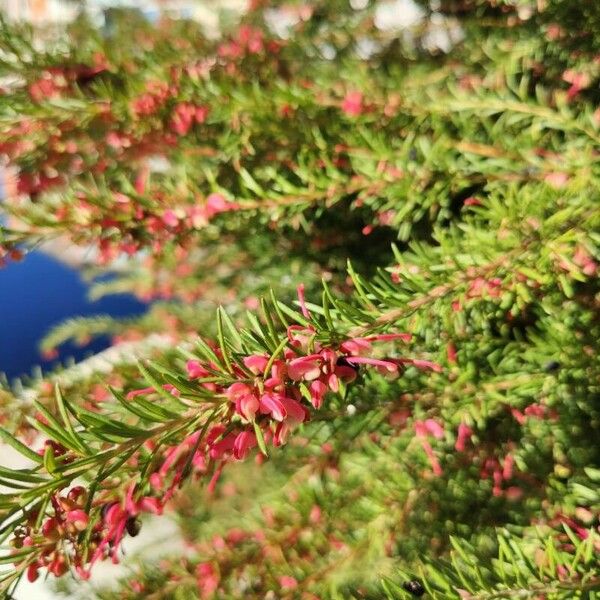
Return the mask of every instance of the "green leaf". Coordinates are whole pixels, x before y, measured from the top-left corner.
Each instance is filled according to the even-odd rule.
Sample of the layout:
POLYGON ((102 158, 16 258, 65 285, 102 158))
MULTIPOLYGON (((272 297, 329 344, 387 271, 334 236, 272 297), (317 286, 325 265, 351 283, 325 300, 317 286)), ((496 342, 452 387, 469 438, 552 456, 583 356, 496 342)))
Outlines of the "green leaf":
POLYGON ((37 483, 45 481, 44 477, 37 475, 28 470, 21 470, 17 469, 13 470, 3 467, 0 467, 0 477, 11 480, 34 483, 37 483))
POLYGON ((221 310, 221 315, 223 322, 226 326, 229 332, 229 334, 233 339, 237 343, 241 350, 245 351, 244 344, 238 329, 235 325, 225 309, 221 310))
POLYGON ((223 321, 222 317, 223 309, 219 306, 217 310, 217 337, 221 351, 221 353, 226 369, 229 373, 233 374, 233 369, 231 359, 229 353, 229 349, 226 343, 223 330, 223 321))
POLYGON ((111 387, 109 388, 112 394, 123 407, 129 412, 137 416, 146 421, 158 423, 164 422, 164 419, 155 412, 146 410, 143 406, 132 400, 128 401, 122 393, 111 387))
POLYGON ((257 423, 254 419, 252 422, 258 445, 260 450, 265 457, 268 457, 267 447, 264 439, 262 431, 257 423))
MULTIPOLYGON (((141 362, 137 362, 137 366, 143 376, 153 389, 163 398, 169 403, 176 402, 181 405, 181 404, 172 393, 164 389, 163 385, 157 379, 150 370, 145 367, 141 362)), ((163 420, 174 419, 178 418, 179 414, 169 410, 163 406, 156 404, 151 404, 146 400, 138 396, 137 401, 139 405, 144 405, 147 410, 153 411, 158 415, 162 415, 163 420)), ((154 368, 154 364, 150 363, 153 368, 154 368)))
POLYGON ((45 449, 44 456, 44 466, 47 472, 52 475, 56 472, 57 464, 54 455, 54 451, 51 445, 47 445, 45 449))
POLYGON ((264 371, 264 375, 267 376, 274 362, 282 351, 288 344, 288 340, 287 337, 281 340, 271 355, 265 367, 264 371))
POLYGON ((287 329, 289 326, 289 322, 285 317, 283 311, 279 308, 279 303, 275 296, 274 290, 271 287, 269 290, 270 299, 274 309, 279 319, 283 326, 287 329))
POLYGON ((202 338, 198 338, 195 342, 198 351, 201 355, 205 362, 214 364, 218 366, 221 370, 225 370, 222 362, 219 358, 206 342, 202 338))
POLYGON ((68 403, 63 397, 58 384, 55 384, 55 398, 58 411, 70 437, 77 446, 78 446, 79 450, 86 454, 90 454, 91 451, 82 438, 76 432, 71 421, 69 414, 73 410, 67 411, 68 403))
POLYGON ((0 427, 0 440, 10 446, 22 455, 30 459, 39 464, 43 464, 43 458, 18 440, 5 430, 0 427))
POLYGON ((287 315, 294 321, 306 327, 311 326, 311 322, 304 317, 304 316, 288 307, 287 305, 281 302, 277 301, 277 305, 280 310, 287 315))
POLYGON ((34 547, 28 547, 30 548, 22 549, 17 552, 12 552, 8 555, 4 556, 0 556, 0 565, 2 565, 14 563, 24 559, 37 549, 34 547))

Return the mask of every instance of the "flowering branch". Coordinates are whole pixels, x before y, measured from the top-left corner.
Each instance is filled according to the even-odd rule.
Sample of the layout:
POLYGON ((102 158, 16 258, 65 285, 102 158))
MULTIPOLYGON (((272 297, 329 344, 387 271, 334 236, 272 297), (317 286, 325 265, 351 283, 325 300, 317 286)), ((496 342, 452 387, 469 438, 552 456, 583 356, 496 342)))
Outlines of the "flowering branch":
MULTIPOLYGON (((299 295, 302 315, 277 302, 272 307, 280 325, 276 327, 267 311, 265 326, 253 318, 253 329, 238 331, 223 311, 218 311, 218 341, 212 344, 199 339, 186 365, 186 376, 158 366, 139 368, 151 387, 123 393, 112 390, 118 404, 97 413, 69 403, 57 388, 54 411, 36 402, 39 413, 32 424, 48 438, 38 455, 28 450, 25 455, 37 463, 32 468, 16 471, 3 470, 8 486, 20 491, 5 502, 2 529, 4 536, 13 533, 12 541, 15 572, 4 580, 7 590, 24 570, 32 581, 42 566, 57 577, 72 569, 85 578, 96 560, 109 556, 116 562, 122 535, 135 530, 134 520, 143 512, 161 513, 165 504, 190 475, 203 476, 213 489, 226 462, 243 459, 256 446, 266 457, 269 445, 282 446, 293 429, 310 419, 311 410, 318 410, 329 395, 342 395, 363 368, 372 368, 386 375, 399 375, 407 364, 426 369, 439 369, 435 364, 408 358, 377 358, 372 355, 375 343, 408 342, 412 336, 404 333, 348 338, 334 330, 322 330, 319 321, 312 318, 300 288, 299 295), (71 486, 81 476, 90 482, 85 486, 71 486), (117 419, 110 415, 118 407, 124 417, 117 419), (277 331, 285 326, 284 336, 277 331)), ((24 451, 19 442, 5 434, 15 448, 24 451)))

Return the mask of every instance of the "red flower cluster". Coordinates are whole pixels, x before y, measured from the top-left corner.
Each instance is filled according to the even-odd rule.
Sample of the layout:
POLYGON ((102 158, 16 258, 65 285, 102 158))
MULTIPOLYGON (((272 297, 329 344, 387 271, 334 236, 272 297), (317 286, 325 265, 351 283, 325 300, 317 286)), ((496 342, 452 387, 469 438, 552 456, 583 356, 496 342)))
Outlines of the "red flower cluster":
POLYGON ((265 42, 262 30, 255 29, 247 25, 240 27, 235 38, 227 42, 222 43, 218 49, 218 55, 223 58, 232 59, 238 59, 248 54, 259 54, 263 52, 265 47, 265 42))
POLYGON ((40 102, 53 97, 61 95, 61 93, 68 90, 74 86, 84 84, 100 73, 109 69, 104 54, 98 53, 93 56, 93 63, 91 66, 85 65, 77 65, 61 67, 54 67, 45 69, 39 78, 30 84, 28 89, 30 97, 36 102, 40 102))
MULTIPOLYGON (((216 396, 222 396, 230 402, 230 408, 221 422, 213 425, 199 445, 200 432, 195 432, 178 445, 167 450, 161 467, 149 477, 153 488, 161 492, 164 502, 170 498, 183 477, 186 464, 192 465, 196 473, 208 473, 210 463, 219 463, 208 486, 213 488, 225 463, 231 460, 243 460, 258 443, 254 426, 255 421, 266 444, 271 441, 276 446, 283 445, 292 429, 310 418, 307 401, 316 409, 320 408, 326 393, 339 391, 341 384, 354 381, 360 364, 371 365, 388 374, 397 373, 403 363, 418 362, 407 359, 378 359, 366 357, 374 341, 410 340, 410 334, 388 334, 347 340, 336 349, 323 347, 315 338, 315 332, 312 328, 292 325, 288 329, 289 348, 284 349, 282 359, 256 354, 245 357, 240 365, 233 365, 233 377, 238 380, 226 386, 200 381, 200 385, 216 396), (194 447, 194 455, 189 457, 194 447)), ((219 368, 216 364, 190 360, 187 364, 188 375, 192 380, 210 378, 219 368)), ((150 389, 130 391, 128 398, 154 391, 150 389)), ((215 346, 212 350, 219 356, 220 350, 215 346)))
MULTIPOLYGON (((348 383, 354 380, 361 364, 374 366, 385 373, 397 373, 401 360, 382 360, 363 356, 371 351, 373 341, 410 340, 409 334, 393 334, 350 339, 342 343, 338 349, 324 347, 314 339, 316 333, 310 328, 292 324, 287 331, 289 346, 284 349, 282 359, 259 354, 249 355, 243 359, 243 366, 234 366, 234 374, 239 380, 221 389, 210 383, 215 393, 224 395, 231 403, 243 423, 250 423, 264 416, 261 424, 268 439, 272 435, 274 445, 278 446, 284 443, 289 432, 297 425, 308 420, 310 414, 304 401, 308 401, 316 409, 321 408, 324 397, 329 391, 338 392, 342 383, 348 383), (274 431, 269 427, 274 424, 274 431)), ((247 429, 239 433, 230 432, 213 450, 217 457, 230 450, 237 459, 243 458, 249 449, 256 444, 255 434, 247 429)), ((205 365, 197 361, 189 361, 188 372, 193 378, 208 377, 217 365, 205 365)))
POLYGON ((170 127, 172 131, 181 136, 186 135, 192 127, 194 123, 200 124, 204 123, 208 114, 208 108, 204 106, 197 106, 188 102, 182 102, 175 106, 170 123, 170 127))
MULTIPOLYGON (((73 487, 65 495, 53 494, 50 499, 54 514, 46 518, 39 529, 34 525, 38 514, 30 514, 27 526, 17 530, 11 543, 18 553, 21 548, 36 547, 35 560, 31 561, 27 556, 22 560, 29 561, 27 568, 27 578, 31 583, 38 578, 39 569, 45 567, 49 572, 58 577, 63 575, 72 567, 79 576, 85 579, 90 577, 90 568, 97 560, 110 556, 114 563, 118 562, 119 547, 125 533, 135 536, 139 531, 139 522, 136 517, 142 512, 162 514, 162 503, 156 498, 144 496, 134 501, 135 483, 129 486, 124 502, 112 502, 96 504, 96 507, 101 507, 99 520, 93 524, 87 550, 80 543, 80 534, 87 529, 90 523, 90 516, 84 509, 88 499, 88 491, 80 486, 73 487)), ((20 561, 14 564, 19 567, 20 561)))
MULTIPOLYGON (((78 486, 71 489, 65 496, 53 495, 50 499, 54 515, 46 518, 39 529, 35 527, 37 513, 32 513, 26 526, 17 530, 10 544, 18 551, 24 548, 35 546, 40 549, 34 561, 29 563, 27 567, 27 577, 30 582, 37 580, 39 568, 46 567, 54 576, 60 576, 66 573, 71 563, 79 573, 83 573, 81 568, 83 560, 81 555, 77 550, 77 539, 81 531, 85 530, 88 525, 89 517, 83 509, 87 500, 87 491, 82 487, 78 486)), ((20 561, 14 564, 19 565, 20 561)))
MULTIPOLYGON (((292 325, 287 328, 286 346, 274 354, 249 354, 223 372, 223 366, 211 361, 191 360, 187 363, 188 377, 223 403, 213 415, 220 415, 207 429, 196 431, 174 446, 162 449, 157 466, 149 475, 149 485, 161 498, 146 494, 145 488, 135 481, 128 486, 121 501, 113 490, 99 494, 88 516, 85 510, 87 494, 82 488, 73 488, 64 499, 57 495, 52 497, 54 512, 44 524, 39 534, 32 527, 20 537, 19 544, 41 546, 42 552, 29 568, 31 579, 36 578, 39 567, 46 566, 54 575, 62 575, 71 564, 82 577, 89 577, 89 567, 99 559, 110 557, 117 563, 120 544, 126 532, 135 535, 139 527, 137 516, 144 512, 159 514, 188 473, 210 476, 209 491, 213 489, 226 462, 245 459, 251 449, 271 443, 276 447, 284 444, 290 431, 310 418, 310 407, 319 410, 328 392, 336 392, 356 378, 361 365, 370 366, 387 375, 395 375, 408 363, 420 368, 439 370, 438 364, 412 359, 380 359, 371 356, 374 342, 410 341, 410 334, 402 333, 350 338, 336 345, 326 345, 319 341, 315 329, 310 326, 292 325), (91 526, 88 548, 84 553, 78 541, 79 533, 89 527, 91 519, 97 519, 91 526), (214 383, 216 373, 222 378, 226 371, 229 383, 214 383)), ((129 391, 126 397, 132 401, 139 395, 155 394, 154 388, 129 391)), ((216 582, 205 567, 202 576, 208 590, 216 582)), ((301 287, 298 295, 303 315, 310 317, 301 287)), ((51 447, 63 462, 70 459, 64 448, 51 447)), ((218 344, 211 346, 217 362, 224 359, 218 344)), ((432 429, 432 420, 424 422, 425 429, 437 436, 439 431, 432 429)), ((177 396, 178 390, 170 385, 164 385, 165 390, 177 396)), ((154 450, 153 441, 145 443, 150 451, 154 450)))
POLYGON ((480 470, 480 475, 482 479, 487 479, 491 478, 493 482, 492 494, 496 497, 504 496, 510 500, 517 500, 524 494, 520 486, 509 486, 505 488, 505 484, 514 478, 514 456, 509 452, 504 458, 500 460, 495 457, 489 457, 484 460, 483 465, 480 470))
POLYGON ((104 505, 99 529, 101 536, 96 548, 90 559, 90 566, 107 554, 112 558, 113 563, 118 563, 118 549, 125 533, 135 536, 139 531, 139 525, 136 519, 141 512, 148 512, 159 515, 163 513, 163 503, 155 497, 144 496, 134 501, 136 486, 133 482, 129 487, 123 503, 115 502, 104 505))
POLYGON ((114 192, 111 217, 107 215, 104 209, 84 198, 79 199, 68 211, 61 212, 56 215, 60 220, 73 220, 73 229, 88 231, 92 228, 100 228, 98 239, 98 263, 105 264, 117 258, 120 253, 134 254, 145 244, 150 244, 154 254, 159 254, 167 242, 195 230, 206 226, 216 215, 238 209, 239 205, 216 193, 210 194, 204 201, 200 200, 193 204, 164 208, 160 197, 156 196, 157 206, 153 209, 145 208, 133 198, 119 192, 114 192), (119 230, 119 235, 115 237, 115 230, 119 230))
POLYGON ((146 83, 146 90, 143 94, 132 100, 130 106, 133 113, 137 116, 148 116, 153 114, 163 106, 171 96, 175 96, 178 92, 178 88, 165 82, 152 80, 146 83))

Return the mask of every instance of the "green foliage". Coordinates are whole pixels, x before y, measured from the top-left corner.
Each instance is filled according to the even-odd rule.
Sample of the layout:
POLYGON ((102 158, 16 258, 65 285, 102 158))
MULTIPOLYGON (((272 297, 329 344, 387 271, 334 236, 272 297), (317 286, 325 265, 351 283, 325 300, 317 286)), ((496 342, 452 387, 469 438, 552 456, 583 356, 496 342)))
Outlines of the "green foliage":
POLYGON ((480 554, 463 542, 453 539, 449 562, 427 563, 419 572, 420 578, 413 577, 408 573, 403 574, 406 580, 401 586, 389 580, 383 583, 387 599, 392 600, 409 599, 424 593, 411 593, 411 589, 423 589, 427 598, 465 600, 515 598, 547 598, 551 600, 578 598, 595 599, 600 589, 599 565, 595 548, 597 537, 592 531, 585 540, 581 540, 570 530, 566 529, 568 551, 560 550, 554 539, 518 541, 507 535, 498 536, 498 556, 490 561, 482 560, 480 554))

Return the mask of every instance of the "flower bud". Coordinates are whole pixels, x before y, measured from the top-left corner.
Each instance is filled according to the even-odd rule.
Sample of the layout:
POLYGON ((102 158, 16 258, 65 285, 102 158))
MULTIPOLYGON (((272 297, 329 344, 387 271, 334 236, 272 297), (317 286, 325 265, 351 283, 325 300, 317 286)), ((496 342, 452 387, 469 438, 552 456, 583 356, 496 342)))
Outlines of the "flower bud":
POLYGON ((76 509, 71 511, 67 513, 66 518, 67 522, 72 523, 75 528, 79 531, 84 531, 89 523, 89 517, 86 512, 80 509, 76 509))

